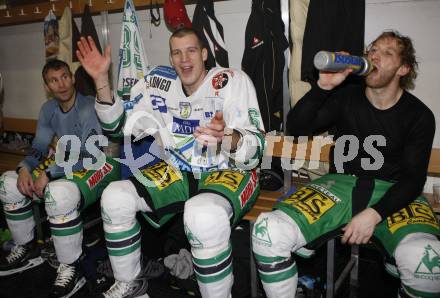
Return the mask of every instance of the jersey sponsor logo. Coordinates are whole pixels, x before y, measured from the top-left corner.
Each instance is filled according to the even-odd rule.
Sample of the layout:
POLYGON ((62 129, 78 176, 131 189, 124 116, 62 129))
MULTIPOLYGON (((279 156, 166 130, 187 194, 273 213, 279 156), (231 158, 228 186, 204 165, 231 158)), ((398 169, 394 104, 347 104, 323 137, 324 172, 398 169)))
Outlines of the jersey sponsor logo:
POLYGON ((122 86, 124 87, 128 87, 130 88, 136 84, 139 80, 136 78, 126 77, 128 78, 123 78, 122 82, 122 86))
POLYGON ((180 102, 179 105, 180 115, 184 118, 189 118, 191 114, 192 111, 191 104, 190 102, 180 102))
POLYGON ((331 197, 312 188, 312 187, 307 186, 302 188, 295 192, 283 201, 282 203, 290 206, 300 211, 304 215, 307 220, 309 224, 311 224, 317 221, 328 211, 335 206, 336 202, 331 197))
POLYGON ((167 113, 167 107, 166 102, 165 104, 166 99, 160 96, 154 95, 150 95, 153 110, 157 110, 162 113, 167 113))
POLYGON ((155 75, 156 75, 168 78, 174 80, 177 78, 177 74, 174 69, 174 68, 166 66, 159 66, 155 68, 148 74, 152 76, 155 75))
POLYGON ((255 190, 257 185, 258 178, 257 174, 255 170, 253 170, 252 172, 251 170, 251 175, 249 180, 240 195, 240 203, 242 208, 243 208, 251 197, 255 190))
POLYGON ((437 229, 440 228, 435 216, 432 211, 430 207, 426 203, 422 201, 416 200, 408 205, 408 206, 392 214, 391 216, 387 217, 387 222, 388 228, 393 234, 401 228, 405 227, 409 224, 424 224, 429 225, 437 229))
POLYGON ((199 126, 199 120, 190 120, 182 119, 175 117, 173 117, 173 122, 172 131, 173 133, 184 134, 188 135, 194 133, 196 127, 199 126))
POLYGON ((235 171, 231 171, 226 170, 222 171, 217 171, 212 173, 205 179, 204 184, 207 185, 220 185, 224 187, 225 187, 233 192, 237 191, 237 190, 241 183, 244 178, 244 175, 239 172, 235 171))
POLYGON ((106 176, 112 171, 113 167, 111 164, 107 163, 105 163, 102 167, 94 172, 87 180, 87 184, 89 188, 89 189, 93 189, 97 184, 103 180, 105 176, 106 176))
POLYGON ((224 72, 220 72, 214 76, 212 80, 212 84, 213 88, 217 90, 221 89, 227 85, 229 79, 227 74, 224 72))
POLYGON ((149 82, 149 87, 154 88, 156 88, 163 91, 168 92, 170 88, 171 82, 171 81, 166 79, 155 76, 151 76, 149 82))
POLYGON ((175 182, 181 180, 180 176, 176 172, 173 167, 169 165, 165 162, 160 162, 143 170, 142 169, 142 173, 154 183, 160 191, 169 186, 175 182))
POLYGON ((424 251, 422 256, 416 269, 414 275, 416 278, 423 279, 436 280, 440 280, 440 257, 439 252, 435 251, 432 246, 428 244, 424 247, 424 251))
POLYGON ((214 114, 214 112, 210 111, 206 112, 204 112, 204 118, 207 120, 209 120, 213 118, 214 114))

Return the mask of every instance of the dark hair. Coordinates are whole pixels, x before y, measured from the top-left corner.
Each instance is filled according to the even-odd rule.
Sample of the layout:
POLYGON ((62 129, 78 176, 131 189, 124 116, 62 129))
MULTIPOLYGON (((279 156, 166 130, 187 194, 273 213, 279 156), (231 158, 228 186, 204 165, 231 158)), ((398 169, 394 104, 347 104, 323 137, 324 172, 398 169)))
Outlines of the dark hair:
POLYGON ((402 36, 398 31, 392 30, 388 30, 390 31, 385 31, 380 35, 367 47, 367 53, 375 43, 380 40, 390 38, 396 40, 400 49, 400 56, 402 63, 408 66, 411 70, 405 76, 401 77, 399 83, 400 87, 406 90, 414 89, 415 85, 415 80, 417 76, 418 67, 418 63, 416 59, 414 46, 411 39, 407 36, 402 36))
POLYGON ((72 73, 70 69, 68 64, 66 62, 56 59, 50 59, 52 60, 48 60, 44 66, 42 72, 42 76, 45 83, 47 84, 46 76, 49 70, 58 70, 62 68, 64 68, 72 77, 72 73))
POLYGON ((169 44, 170 50, 171 52, 171 39, 176 37, 179 38, 192 34, 196 36, 201 49, 206 48, 208 47, 205 44, 203 36, 200 32, 192 28, 187 28, 183 27, 183 28, 178 29, 172 33, 172 34, 169 39, 169 44))

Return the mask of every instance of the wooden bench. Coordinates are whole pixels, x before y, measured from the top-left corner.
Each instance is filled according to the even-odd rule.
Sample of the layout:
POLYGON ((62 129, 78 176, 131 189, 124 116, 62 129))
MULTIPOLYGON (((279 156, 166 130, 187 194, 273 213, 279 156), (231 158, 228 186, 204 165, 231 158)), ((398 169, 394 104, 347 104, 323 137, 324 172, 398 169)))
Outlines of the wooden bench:
MULTIPOLYGON (((309 161, 314 161, 329 162, 329 157, 330 149, 333 144, 325 144, 320 151, 321 146, 319 142, 308 141, 306 145, 292 144, 291 138, 287 137, 286 139, 279 136, 266 136, 266 140, 268 145, 265 151, 265 156, 279 157, 286 158, 293 160, 299 159, 309 161)), ((337 279, 334 276, 334 272, 335 238, 327 242, 327 259, 326 288, 326 298, 332 298, 350 273, 350 285, 356 288, 358 284, 359 245, 352 245, 351 250, 351 256, 349 261, 337 279)), ((292 184, 291 171, 285 171, 285 186, 283 191, 268 191, 262 190, 254 206, 243 218, 249 220, 251 224, 250 232, 252 237, 252 226, 260 213, 271 211, 278 199, 289 190, 292 184)), ((440 177, 440 148, 433 148, 431 154, 428 170, 428 176, 440 177)), ((257 297, 257 283, 258 285, 256 265, 253 261, 252 248, 251 249, 251 297, 257 297)), ((440 214, 440 203, 434 203, 432 194, 428 193, 423 195, 430 201, 431 205, 436 213, 440 214)), ((302 180, 299 184, 294 182, 295 186, 299 187, 306 182, 302 180)))
MULTIPOLYGON (((14 170, 19 162, 22 161, 28 152, 27 150, 23 149, 18 150, 10 149, 4 146, 0 145, 0 174, 8 170, 14 170)), ((37 123, 38 121, 31 119, 7 118, 3 118, 3 127, 4 131, 22 133, 35 134, 37 123)))

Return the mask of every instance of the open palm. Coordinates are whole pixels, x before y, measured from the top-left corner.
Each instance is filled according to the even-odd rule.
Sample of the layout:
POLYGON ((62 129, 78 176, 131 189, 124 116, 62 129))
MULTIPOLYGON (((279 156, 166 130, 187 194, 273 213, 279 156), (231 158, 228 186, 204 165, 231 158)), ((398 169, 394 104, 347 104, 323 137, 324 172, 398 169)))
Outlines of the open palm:
POLYGON ((111 63, 111 57, 110 46, 105 47, 104 55, 101 54, 97 48, 92 38, 88 35, 87 39, 83 37, 80 38, 80 41, 78 41, 78 49, 76 52, 78 58, 81 64, 89 75, 96 81, 103 77, 108 75, 108 71, 111 63))

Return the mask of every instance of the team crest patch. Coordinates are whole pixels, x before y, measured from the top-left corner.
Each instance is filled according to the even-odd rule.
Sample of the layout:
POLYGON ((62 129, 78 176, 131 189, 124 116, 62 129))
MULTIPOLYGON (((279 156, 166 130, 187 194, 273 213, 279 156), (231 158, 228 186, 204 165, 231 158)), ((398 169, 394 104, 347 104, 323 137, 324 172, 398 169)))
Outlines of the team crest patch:
POLYGON ((213 88, 217 90, 220 89, 224 88, 227 84, 229 79, 227 74, 225 72, 221 72, 219 73, 213 77, 212 82, 212 84, 213 88))
POLYGON ((195 236, 188 227, 187 225, 184 225, 184 229, 186 236, 188 240, 188 241, 192 247, 200 248, 204 247, 203 246, 200 240, 196 237, 195 236))
POLYGON ((440 280, 440 257, 439 253, 434 250, 431 245, 427 245, 424 249, 423 255, 415 271, 415 276, 416 278, 440 280))
POLYGON ((44 195, 44 201, 46 206, 51 207, 55 206, 56 202, 50 192, 49 186, 47 186, 44 195))
POLYGON ((185 118, 189 118, 191 114, 192 110, 191 105, 189 102, 180 102, 179 104, 179 108, 181 117, 185 118))
POLYGON ((253 230, 252 237, 257 240, 261 243, 266 246, 272 246, 272 242, 269 234, 268 225, 268 218, 266 217, 262 219, 262 220, 257 222, 253 230))

